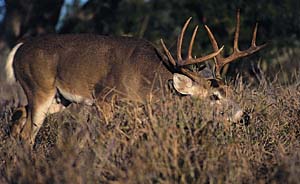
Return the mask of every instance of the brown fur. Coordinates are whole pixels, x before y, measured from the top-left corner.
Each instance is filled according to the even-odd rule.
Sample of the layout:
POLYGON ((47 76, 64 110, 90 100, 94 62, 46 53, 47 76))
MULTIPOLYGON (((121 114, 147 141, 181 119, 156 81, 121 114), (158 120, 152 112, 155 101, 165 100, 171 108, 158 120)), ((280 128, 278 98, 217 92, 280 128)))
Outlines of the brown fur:
POLYGON ((157 91, 163 88, 160 81, 164 83, 168 80, 172 78, 172 74, 164 65, 162 61, 162 56, 156 48, 149 42, 144 40, 125 37, 112 37, 84 34, 80 35, 52 35, 35 38, 24 43, 17 51, 13 63, 14 71, 17 81, 19 81, 26 94, 28 101, 27 123, 23 129, 21 135, 24 139, 33 142, 34 137, 42 123, 47 112, 58 90, 68 100, 91 105, 95 97, 101 101, 104 101, 113 94, 135 101, 143 102, 157 91), (77 100, 68 97, 69 94, 80 96, 77 100))

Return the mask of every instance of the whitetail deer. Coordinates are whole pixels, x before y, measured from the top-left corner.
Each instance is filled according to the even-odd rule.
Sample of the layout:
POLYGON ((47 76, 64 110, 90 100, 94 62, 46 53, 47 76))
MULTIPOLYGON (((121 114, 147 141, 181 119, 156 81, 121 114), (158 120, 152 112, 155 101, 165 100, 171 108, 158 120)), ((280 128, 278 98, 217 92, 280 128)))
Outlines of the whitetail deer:
POLYGON ((89 105, 95 104, 94 98, 102 108, 109 93, 136 101, 146 101, 149 95, 160 96, 157 92, 165 87, 160 85, 172 79, 174 87, 179 93, 201 98, 211 98, 216 103, 231 108, 228 114, 220 113, 229 120, 236 121, 242 117, 243 112, 237 105, 229 106, 236 103, 226 97, 226 91, 219 81, 221 68, 226 64, 234 60, 251 54, 261 49, 264 45, 256 46, 257 24, 255 27, 250 48, 244 51, 238 50, 238 42, 240 22, 240 16, 238 11, 233 51, 231 56, 225 58, 221 56, 222 46, 219 50, 217 42, 209 28, 205 26, 215 52, 199 58, 192 57, 192 50, 198 27, 194 31, 190 42, 186 59, 182 58, 181 49, 184 35, 191 18, 186 21, 178 38, 177 47, 177 59, 174 59, 162 40, 160 40, 166 55, 162 54, 156 47, 146 40, 126 37, 112 37, 86 34, 68 35, 51 35, 34 38, 18 44, 12 50, 8 58, 6 70, 10 82, 18 81, 25 92, 28 101, 26 117, 24 122, 19 124, 20 137, 27 142, 33 143, 37 133, 45 118, 47 113, 56 112, 53 107, 57 94, 71 102, 82 103, 89 105), (215 80, 219 85, 212 85, 207 79, 183 66, 202 62, 215 58, 215 80))

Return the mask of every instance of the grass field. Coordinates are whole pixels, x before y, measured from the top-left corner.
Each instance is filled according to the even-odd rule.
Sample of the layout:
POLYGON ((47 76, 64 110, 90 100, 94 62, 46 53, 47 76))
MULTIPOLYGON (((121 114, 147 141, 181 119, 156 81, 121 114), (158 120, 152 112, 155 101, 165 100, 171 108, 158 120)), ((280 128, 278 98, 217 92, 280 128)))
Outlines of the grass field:
POLYGON ((213 109, 207 105, 208 101, 202 100, 195 100, 188 97, 182 97, 167 94, 161 98, 161 102, 139 106, 133 103, 120 101, 115 104, 113 119, 108 122, 104 121, 94 108, 78 105, 73 105, 62 112, 48 116, 36 139, 36 144, 33 151, 29 150, 16 140, 9 137, 9 121, 12 114, 12 103, 2 106, 0 128, 0 183, 300 183, 300 80, 297 80, 288 85, 283 85, 276 82, 270 83, 263 82, 259 85, 253 86, 240 83, 234 85, 235 93, 232 97, 250 114, 250 121, 246 124, 242 122, 232 124, 228 128, 221 122, 214 120, 213 109))

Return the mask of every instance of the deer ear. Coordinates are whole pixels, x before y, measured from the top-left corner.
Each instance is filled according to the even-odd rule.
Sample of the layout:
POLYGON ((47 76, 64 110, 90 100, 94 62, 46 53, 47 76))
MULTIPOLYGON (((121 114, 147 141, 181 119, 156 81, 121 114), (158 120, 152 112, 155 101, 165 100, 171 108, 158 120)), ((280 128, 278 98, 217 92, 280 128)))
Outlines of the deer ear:
POLYGON ((174 73, 173 76, 173 84, 175 89, 180 93, 186 95, 193 95, 194 89, 194 85, 195 85, 193 81, 188 77, 184 75, 178 73, 174 73))

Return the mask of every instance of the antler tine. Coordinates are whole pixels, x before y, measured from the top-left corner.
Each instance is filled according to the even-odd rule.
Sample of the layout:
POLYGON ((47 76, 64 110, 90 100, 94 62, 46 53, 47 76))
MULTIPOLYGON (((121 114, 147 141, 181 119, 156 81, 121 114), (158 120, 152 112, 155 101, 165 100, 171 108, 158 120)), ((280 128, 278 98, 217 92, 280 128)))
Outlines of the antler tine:
POLYGON ((198 25, 197 25, 194 30, 193 33, 190 43, 188 51, 188 57, 186 58, 191 59, 192 57, 192 51, 194 43, 195 38, 197 33, 198 27, 198 25))
POLYGON ((256 40, 258 27, 258 23, 256 23, 254 28, 253 33, 251 44, 251 47, 249 48, 255 48, 259 50, 267 45, 266 43, 258 46, 256 44, 256 40))
POLYGON ((210 29, 207 25, 204 25, 206 30, 207 30, 209 37, 210 40, 214 50, 215 51, 219 50, 218 44, 215 38, 210 29))
POLYGON ((165 44, 164 43, 163 39, 160 39, 161 45, 162 45, 165 52, 166 53, 169 60, 173 66, 176 66, 176 62, 174 58, 172 56, 170 52, 167 48, 165 44))
POLYGON ((182 60, 182 53, 181 55, 182 47, 183 37, 185 33, 185 31, 188 25, 192 18, 191 16, 185 23, 178 38, 177 47, 177 61, 181 62, 182 60))
POLYGON ((236 25, 234 39, 233 52, 239 52, 238 43, 239 39, 240 25, 240 11, 238 8, 236 16, 236 25))
POLYGON ((258 23, 256 23, 254 28, 253 33, 251 44, 252 47, 256 47, 256 39, 257 35, 258 23))
MULTIPOLYGON (((215 52, 219 50, 219 47, 217 42, 213 34, 210 29, 206 24, 205 27, 208 33, 209 37, 210 40, 213 48, 215 52)), ((218 54, 215 58, 215 65, 216 71, 219 71, 223 65, 222 64, 222 63, 224 59, 224 57, 220 54, 218 54)))

